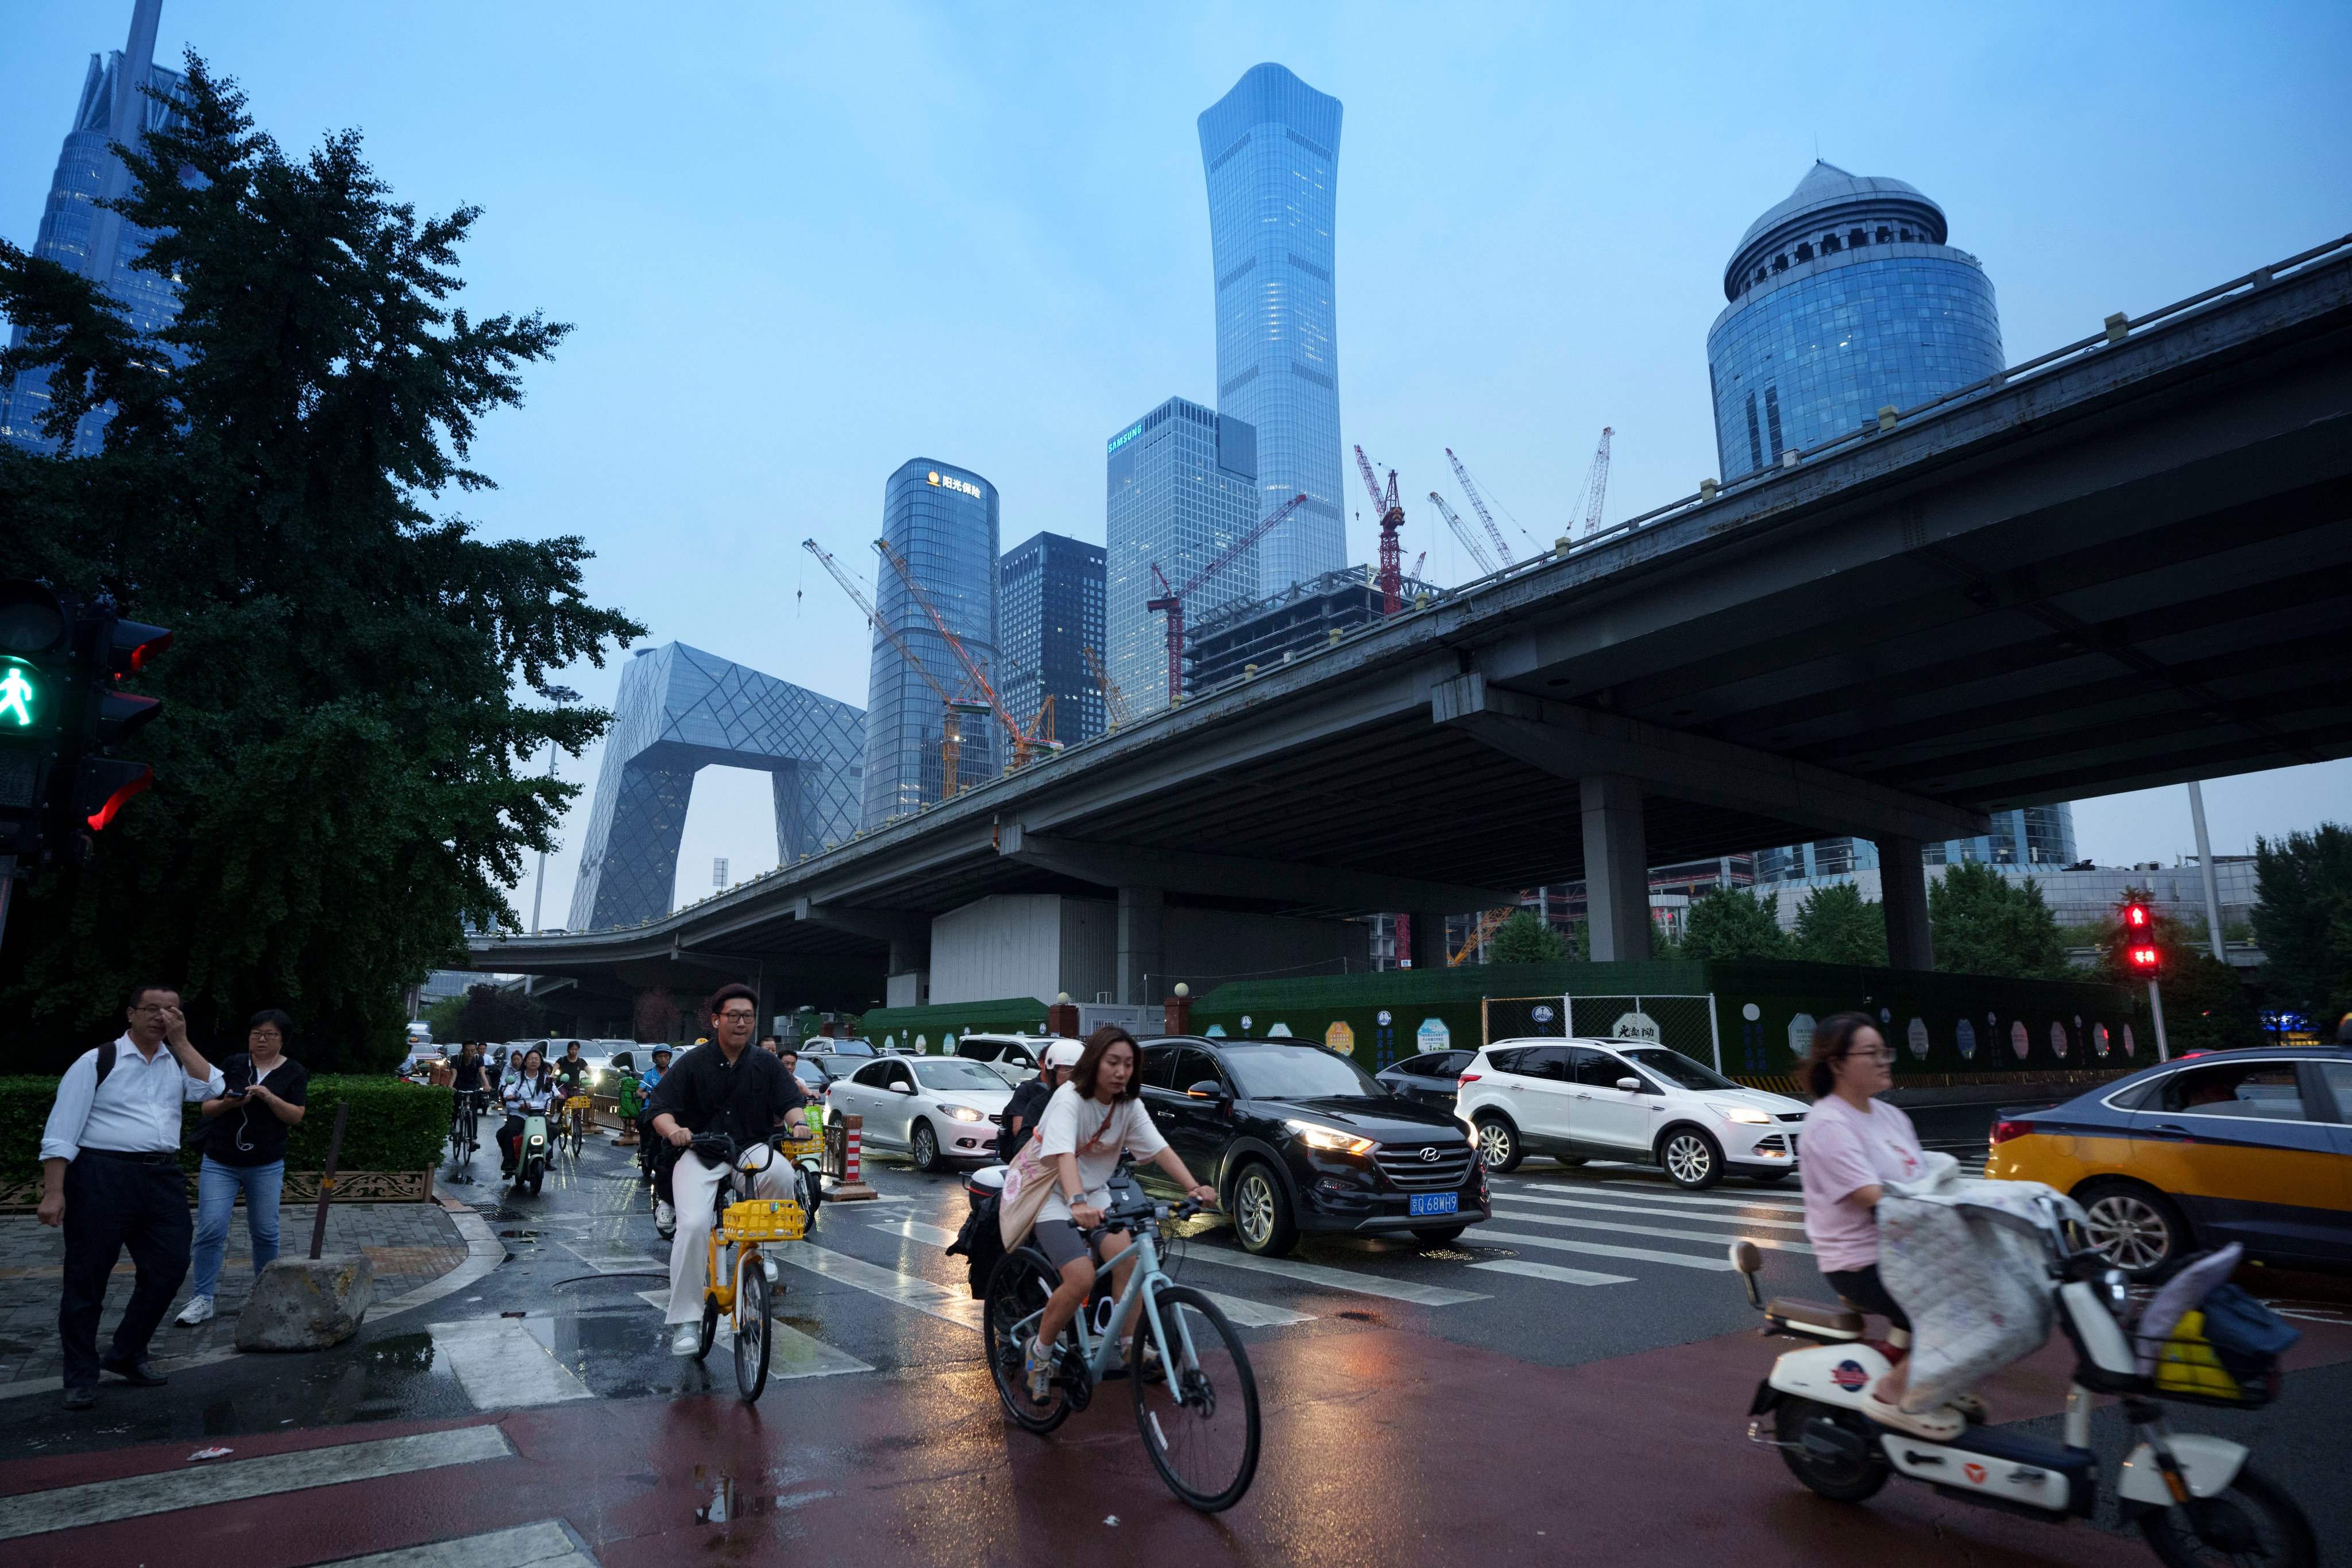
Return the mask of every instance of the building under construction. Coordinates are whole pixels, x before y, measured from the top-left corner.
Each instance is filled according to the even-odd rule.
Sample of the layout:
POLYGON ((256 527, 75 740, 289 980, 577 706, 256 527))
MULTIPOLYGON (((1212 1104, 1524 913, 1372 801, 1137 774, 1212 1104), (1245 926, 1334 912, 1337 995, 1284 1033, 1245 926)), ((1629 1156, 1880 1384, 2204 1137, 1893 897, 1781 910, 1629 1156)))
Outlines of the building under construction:
MULTIPOLYGON (((1312 649, 1328 646, 1332 636, 1382 617, 1385 595, 1375 568, 1366 565, 1327 574, 1267 598, 1238 602, 1208 612, 1186 628, 1184 683, 1187 693, 1205 690, 1246 673, 1252 664, 1264 670, 1312 649)), ((1423 595, 1435 595, 1442 590, 1415 577, 1401 580, 1401 596, 1408 605, 1423 595)))

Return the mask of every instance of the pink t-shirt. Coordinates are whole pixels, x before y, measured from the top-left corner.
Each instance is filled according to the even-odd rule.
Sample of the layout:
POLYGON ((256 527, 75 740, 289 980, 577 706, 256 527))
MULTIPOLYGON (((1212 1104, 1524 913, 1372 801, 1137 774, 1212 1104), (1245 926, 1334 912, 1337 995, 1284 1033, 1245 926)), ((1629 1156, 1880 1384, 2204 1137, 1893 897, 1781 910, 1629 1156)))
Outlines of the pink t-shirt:
POLYGON ((1915 1180, 1925 1173, 1924 1152, 1907 1116, 1898 1107, 1875 1100, 1866 1115, 1833 1094, 1814 1102, 1803 1124, 1799 1151, 1807 1235, 1816 1250, 1816 1265, 1823 1273, 1854 1270, 1876 1264, 1879 1254, 1874 1211, 1843 1200, 1864 1186, 1915 1180))

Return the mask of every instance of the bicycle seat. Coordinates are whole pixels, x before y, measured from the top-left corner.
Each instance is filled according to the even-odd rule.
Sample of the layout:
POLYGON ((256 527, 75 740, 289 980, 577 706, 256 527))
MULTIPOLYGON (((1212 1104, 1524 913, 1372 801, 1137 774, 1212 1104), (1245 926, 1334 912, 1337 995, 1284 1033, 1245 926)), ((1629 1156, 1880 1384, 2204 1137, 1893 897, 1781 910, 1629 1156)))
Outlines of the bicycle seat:
POLYGON ((1861 1338, 1864 1328, 1863 1315, 1842 1304, 1832 1304, 1794 1298, 1774 1297, 1766 1301, 1765 1314, 1771 1321, 1806 1334, 1829 1339, 1853 1340, 1861 1338))

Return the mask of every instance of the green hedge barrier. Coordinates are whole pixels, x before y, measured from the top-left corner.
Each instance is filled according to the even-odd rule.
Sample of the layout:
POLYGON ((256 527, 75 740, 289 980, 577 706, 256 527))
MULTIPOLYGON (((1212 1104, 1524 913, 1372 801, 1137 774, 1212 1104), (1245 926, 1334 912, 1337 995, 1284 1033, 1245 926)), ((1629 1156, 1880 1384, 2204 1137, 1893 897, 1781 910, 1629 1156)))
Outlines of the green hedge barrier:
MULTIPOLYGON (((287 1163, 291 1172, 322 1171, 339 1100, 351 1106, 339 1167, 343 1171, 405 1172, 429 1169, 439 1163, 451 1116, 453 1089, 409 1084, 387 1076, 320 1075, 308 1080, 308 1115, 289 1133, 287 1163)), ((0 1076, 0 1182, 25 1180, 39 1175, 39 1145, 59 1080, 54 1077, 0 1076)), ((192 1172, 198 1166, 203 1121, 197 1105, 189 1104, 184 1118, 182 1164, 192 1172)))

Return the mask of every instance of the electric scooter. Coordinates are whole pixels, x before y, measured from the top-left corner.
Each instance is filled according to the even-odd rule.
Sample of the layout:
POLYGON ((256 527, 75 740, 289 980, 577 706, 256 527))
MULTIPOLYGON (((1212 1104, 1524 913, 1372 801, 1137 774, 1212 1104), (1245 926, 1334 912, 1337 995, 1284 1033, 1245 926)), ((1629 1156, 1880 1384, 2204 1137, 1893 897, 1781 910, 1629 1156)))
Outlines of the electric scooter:
MULTIPOLYGON (((1864 1394, 1895 1362, 1892 1347, 1864 1340, 1864 1317, 1845 1306, 1759 1295, 1761 1253, 1752 1241, 1733 1242, 1729 1256, 1769 1334, 1815 1342, 1780 1355, 1751 1402, 1748 1439, 1776 1449, 1801 1484, 1832 1500, 1859 1503, 1876 1493, 1892 1474, 1924 1482, 1944 1497, 2061 1522, 2094 1515, 2101 1482, 2099 1461, 2089 1446, 2093 1396, 2116 1396, 2136 1439, 2113 1483, 2126 1523, 2135 1523, 2161 1561, 2187 1568, 2217 1553, 2248 1568, 2310 1568, 2316 1561, 2315 1539, 2305 1515, 2288 1493, 2245 1466, 2248 1448, 2216 1436, 2171 1431, 2159 1399, 2243 1408, 2270 1399, 2279 1373, 2242 1384, 2236 1399, 2183 1393, 2140 1373, 2124 1275, 2092 1251, 2074 1249, 2057 1206, 2046 1196, 2038 1203, 2058 1321, 2075 1349, 2076 1364, 2065 1407, 2063 1444, 1972 1425, 1949 1441, 1935 1441, 1872 1421, 1863 1411, 1864 1394)), ((2005 1210, 1978 1210, 2001 1223, 2017 1223, 2005 1210)))
POLYGON ((550 1159, 550 1145, 547 1118, 543 1112, 530 1112, 522 1116, 523 1124, 517 1144, 517 1157, 513 1178, 513 1190, 520 1192, 527 1187, 533 1197, 539 1195, 550 1159))

